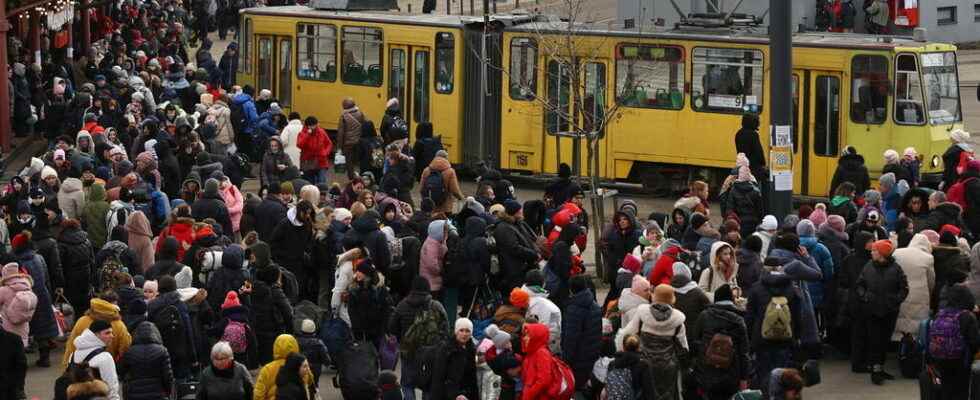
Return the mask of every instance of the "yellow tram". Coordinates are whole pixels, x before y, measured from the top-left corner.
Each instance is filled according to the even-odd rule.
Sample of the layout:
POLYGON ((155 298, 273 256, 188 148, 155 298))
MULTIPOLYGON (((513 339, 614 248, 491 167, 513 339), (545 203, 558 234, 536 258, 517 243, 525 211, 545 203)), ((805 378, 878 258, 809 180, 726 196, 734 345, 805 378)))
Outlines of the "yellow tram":
POLYGON ((923 159, 924 180, 936 183, 942 167, 941 155, 949 145, 948 132, 962 127, 955 45, 903 38, 831 33, 795 33, 793 82, 769 82, 768 40, 763 32, 685 28, 654 32, 611 30, 588 26, 565 29, 564 22, 528 15, 495 15, 487 28, 479 17, 314 10, 304 6, 250 8, 241 13, 239 84, 271 89, 285 109, 318 116, 327 130, 336 128, 343 97, 353 97, 367 117, 380 121, 388 98, 399 97, 413 137, 417 123, 429 121, 441 136, 453 163, 469 164, 484 159, 503 170, 536 174, 556 173, 559 161, 571 163, 575 153, 585 165, 585 151, 574 152, 576 139, 561 135, 567 127, 580 122, 582 108, 614 111, 601 131, 598 172, 603 178, 654 183, 672 175, 686 179, 695 172, 721 176, 734 164, 734 135, 745 112, 759 113, 764 147, 768 142, 769 84, 789 84, 793 86, 794 192, 802 196, 826 196, 841 148, 853 144, 865 157, 874 178, 882 168, 884 150, 915 147, 923 159), (567 79, 569 61, 579 63, 580 80, 567 79), (572 56, 555 49, 574 49, 572 56))

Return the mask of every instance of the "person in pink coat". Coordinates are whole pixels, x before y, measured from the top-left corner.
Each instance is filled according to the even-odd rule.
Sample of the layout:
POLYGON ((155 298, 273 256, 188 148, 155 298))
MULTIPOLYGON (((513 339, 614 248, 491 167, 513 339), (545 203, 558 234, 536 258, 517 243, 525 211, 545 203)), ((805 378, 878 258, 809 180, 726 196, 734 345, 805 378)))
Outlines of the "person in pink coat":
POLYGON ((3 321, 2 325, 4 330, 17 334, 21 337, 25 346, 27 346, 30 328, 30 323, 37 305, 37 296, 32 292, 33 280, 29 274, 21 271, 17 263, 8 263, 2 269, 0 281, 0 314, 3 321))
POLYGON ((446 220, 433 220, 428 227, 428 235, 421 248, 420 255, 420 275, 428 281, 431 292, 437 292, 441 291, 443 284, 443 279, 442 275, 444 259, 448 251, 446 240, 448 233, 449 226, 446 220))
POLYGON ((227 176, 221 174, 219 181, 220 183, 220 193, 225 203, 234 232, 228 233, 229 237, 239 234, 240 229, 240 223, 243 215, 244 205, 244 197, 238 188, 233 184, 227 176))
POLYGON ((128 235, 128 246, 136 255, 139 262, 138 270, 129 272, 134 275, 138 274, 142 274, 154 264, 155 260, 154 248, 152 244, 152 240, 153 236, 148 219, 142 211, 134 211, 127 219, 125 225, 128 235))

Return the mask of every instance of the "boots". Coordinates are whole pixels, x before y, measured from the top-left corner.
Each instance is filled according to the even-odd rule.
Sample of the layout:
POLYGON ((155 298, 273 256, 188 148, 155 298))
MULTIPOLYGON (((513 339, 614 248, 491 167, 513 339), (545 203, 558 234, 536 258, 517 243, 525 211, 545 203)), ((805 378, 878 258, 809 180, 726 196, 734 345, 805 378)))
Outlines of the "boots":
POLYGON ((871 379, 873 384, 878 385, 883 385, 885 380, 887 379, 886 374, 884 373, 882 365, 876 363, 873 367, 871 374, 871 379))
POLYGON ((50 354, 52 346, 50 342, 44 343, 39 343, 38 346, 39 353, 39 357, 35 365, 40 368, 47 368, 51 366, 50 359, 50 354))

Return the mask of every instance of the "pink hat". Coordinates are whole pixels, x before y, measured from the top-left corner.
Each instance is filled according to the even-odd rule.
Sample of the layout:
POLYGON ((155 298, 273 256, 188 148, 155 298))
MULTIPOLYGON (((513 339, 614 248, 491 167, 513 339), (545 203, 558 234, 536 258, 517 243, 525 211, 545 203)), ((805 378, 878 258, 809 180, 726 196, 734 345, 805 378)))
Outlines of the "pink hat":
POLYGON ((0 273, 1 278, 0 279, 0 285, 5 284, 11 279, 25 277, 33 284, 33 281, 31 276, 21 271, 19 265, 16 263, 8 263, 2 267, 2 273, 0 273))
POLYGON ((630 291, 635 294, 641 296, 645 296, 650 289, 651 285, 647 279, 640 275, 635 275, 632 280, 631 285, 630 291))
POLYGON ((929 229, 920 232, 920 235, 921 234, 927 238, 932 245, 938 245, 940 240, 940 235, 936 231, 929 229))
POLYGON ((228 291, 225 299, 221 306, 222 310, 233 307, 241 306, 238 296, 237 292, 233 291, 228 291))
POLYGON ((817 208, 810 214, 808 218, 814 225, 818 227, 824 223, 828 221, 828 216, 825 210, 820 208, 817 208))
POLYGON ((846 230, 846 220, 842 216, 838 215, 830 215, 827 219, 825 224, 837 232, 842 233, 846 230))

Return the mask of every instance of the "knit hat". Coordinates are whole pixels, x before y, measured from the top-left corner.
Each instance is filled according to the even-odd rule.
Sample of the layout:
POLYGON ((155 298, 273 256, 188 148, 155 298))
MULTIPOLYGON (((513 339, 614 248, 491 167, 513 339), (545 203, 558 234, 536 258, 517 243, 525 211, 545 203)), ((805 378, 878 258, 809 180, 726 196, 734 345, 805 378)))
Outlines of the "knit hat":
POLYGON ((804 219, 799 222, 796 227, 796 232, 798 236, 803 237, 811 237, 816 235, 816 229, 813 222, 807 219, 804 219))
POLYGON ((939 243, 945 245, 952 246, 956 246, 958 240, 955 234, 949 231, 943 231, 940 235, 939 243))
POLYGON ((633 293, 640 296, 644 296, 649 291, 651 286, 648 280, 641 275, 634 275, 632 279, 630 290, 633 293))
POLYGON ((227 292, 225 299, 220 308, 223 310, 233 307, 237 307, 241 305, 240 301, 238 297, 238 293, 233 290, 227 292))
POLYGON ((881 193, 874 189, 869 189, 864 192, 863 196, 865 200, 866 205, 876 206, 880 203, 881 199, 881 193))
POLYGON ((896 177, 894 173, 889 172, 889 173, 884 174, 879 177, 879 186, 883 188, 887 187, 888 188, 893 188, 896 183, 896 177))
POLYGON ((933 246, 939 244, 940 240, 940 234, 935 231, 930 229, 926 229, 918 233, 926 237, 933 246))
POLYGON ((524 277, 524 281, 525 285, 529 287, 534 286, 543 287, 545 280, 543 272, 539 269, 535 268, 527 271, 524 277))
POLYGON ((187 266, 183 266, 179 272, 173 276, 178 289, 183 289, 190 288, 192 284, 193 276, 193 272, 191 268, 187 266))
POLYGON ((639 272, 642 267, 642 260, 638 257, 632 254, 627 254, 624 258, 622 265, 622 267, 626 269, 635 274, 639 272))
POLYGON ((808 219, 814 210, 809 204, 802 204, 799 208, 796 214, 801 219, 808 219))
POLYGON ((455 321, 454 328, 454 333, 464 329, 468 329, 471 333, 473 329, 473 323, 470 319, 466 318, 460 318, 455 321))
POLYGON ((14 236, 14 237, 11 241, 11 246, 14 251, 16 251, 24 248, 30 244, 31 237, 29 233, 23 232, 14 236))
POLYGON ((950 224, 944 224, 941 228, 939 232, 941 238, 943 234, 948 233, 952 234, 955 237, 959 237, 961 233, 961 231, 957 226, 950 224))
POLYGON ((529 302, 529 296, 528 292, 520 288, 514 288, 511 292, 509 298, 510 304, 518 308, 523 309, 528 308, 529 302))
POLYGON ((353 218, 352 213, 348 209, 344 208, 336 208, 333 213, 333 217, 335 221, 341 222, 349 218, 353 218))
POLYGON ((892 244, 890 240, 879 240, 872 243, 872 248, 876 251, 881 255, 886 257, 891 255, 894 249, 894 245, 892 244))
POLYGON ((316 325, 313 320, 307 319, 303 319, 301 325, 301 329, 302 333, 308 334, 312 334, 316 332, 316 325))
POLYGON ((494 362, 500 369, 505 371, 511 369, 519 367, 521 364, 521 360, 512 352, 505 352, 502 354, 498 354, 497 358, 495 358, 494 362))
POLYGON ((505 212, 505 207, 501 204, 497 203, 490 206, 489 210, 489 214, 491 215, 495 215, 499 213, 505 212))
POLYGON ((657 303, 662 304, 673 305, 676 299, 675 296, 675 292, 673 287, 669 285, 663 284, 658 284, 654 289, 653 298, 652 303, 657 303))
POLYGON ((500 330, 498 326, 494 324, 492 324, 485 328, 484 337, 489 338, 493 342, 495 347, 499 349, 503 348, 507 343, 511 341, 511 337, 510 334, 504 331, 500 330))
POLYGON ((678 261, 672 264, 672 268, 673 276, 677 276, 679 275, 686 276, 688 280, 692 280, 692 272, 687 264, 678 261))
POLYGON ((806 218, 812 222, 814 226, 819 227, 827 221, 828 216, 826 210, 826 206, 822 203, 818 203, 815 208, 813 212, 806 218))
POLYGON ((213 178, 209 178, 205 183, 204 190, 205 194, 213 195, 218 194, 219 189, 220 185, 219 181, 213 178))
POLYGON ((759 229, 765 231, 773 231, 778 229, 778 222, 775 216, 771 215, 766 215, 763 219, 761 224, 759 225, 759 229))
POLYGON ((877 210, 871 210, 867 213, 866 220, 874 222, 878 222, 880 219, 880 215, 877 210))
POLYGON ((846 228, 846 220, 842 216, 834 214, 827 217, 827 220, 825 224, 837 232, 844 232, 846 228))
POLYGON ((33 280, 31 276, 27 274, 21 272, 18 263, 9 263, 4 265, 2 269, 2 278, 0 278, 0 285, 5 285, 8 280, 21 277, 26 277, 33 285, 33 280))
POLYGON ((892 149, 887 149, 883 154, 884 159, 886 163, 886 164, 897 163, 899 160, 899 155, 896 151, 892 149))
POLYGON ((270 104, 268 111, 272 113, 273 114, 281 114, 282 110, 279 104, 274 102, 270 104))
POLYGON ((88 328, 88 330, 94 333, 98 334, 98 333, 112 328, 110 322, 104 320, 98 319, 93 319, 88 328))
POLYGON ((690 222, 692 229, 696 230, 700 228, 706 223, 708 222, 708 219, 701 213, 696 212, 691 215, 690 222))
POLYGON ((481 215, 485 214, 485 210, 484 206, 477 201, 474 197, 470 196, 465 199, 465 208, 473 212, 477 215, 481 215))
POLYGON ((172 276, 168 275, 163 275, 158 278, 158 284, 159 292, 162 294, 176 291, 177 287, 176 280, 172 276))
POLYGON ((956 129, 950 132, 950 138, 953 142, 958 144, 967 142, 970 138, 970 133, 961 129, 956 129))
POLYGON ((428 282, 425 278, 420 276, 415 276, 412 281, 411 288, 412 291, 429 293, 431 289, 428 282))
POLYGON ((446 150, 440 150, 436 152, 435 157, 438 158, 448 159, 449 154, 448 153, 446 150))
POLYGON ((734 297, 733 292, 729 284, 724 284, 716 289, 714 293, 714 302, 729 301, 733 301, 734 297))
POLYGON ((520 211, 522 207, 520 203, 512 199, 508 199, 503 203, 506 214, 512 216, 516 214, 520 211))

